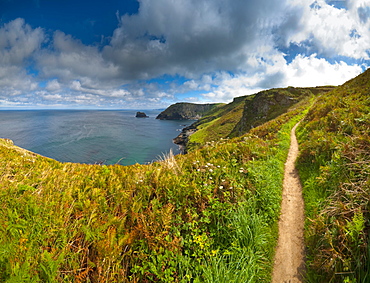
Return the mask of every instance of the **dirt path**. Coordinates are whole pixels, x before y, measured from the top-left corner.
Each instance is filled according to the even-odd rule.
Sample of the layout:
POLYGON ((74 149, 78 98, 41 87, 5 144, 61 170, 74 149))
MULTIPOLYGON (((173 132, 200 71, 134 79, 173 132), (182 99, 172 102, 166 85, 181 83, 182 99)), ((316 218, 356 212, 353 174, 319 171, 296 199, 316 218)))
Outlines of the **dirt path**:
POLYGON ((291 143, 287 160, 285 166, 281 214, 279 222, 279 236, 275 259, 272 281, 274 283, 290 283, 303 282, 303 275, 305 270, 304 259, 304 240, 303 236, 304 222, 304 204, 302 194, 302 189, 297 171, 294 164, 298 154, 298 146, 295 131, 299 123, 293 127, 291 134, 291 143))

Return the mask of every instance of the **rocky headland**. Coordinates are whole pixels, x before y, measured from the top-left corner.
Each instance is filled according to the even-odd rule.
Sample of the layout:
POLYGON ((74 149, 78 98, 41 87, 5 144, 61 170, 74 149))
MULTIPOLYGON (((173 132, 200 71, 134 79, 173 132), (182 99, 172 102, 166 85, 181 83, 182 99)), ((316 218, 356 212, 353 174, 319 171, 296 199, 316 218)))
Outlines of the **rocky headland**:
POLYGON ((178 136, 172 140, 174 143, 180 146, 181 151, 185 153, 190 149, 198 147, 198 144, 203 144, 208 141, 217 140, 221 138, 233 138, 245 134, 253 128, 277 117, 282 114, 287 112, 299 102, 311 96, 330 91, 335 87, 328 86, 323 87, 301 88, 292 87, 266 90, 252 95, 238 97, 228 104, 205 104, 177 103, 169 107, 158 115, 156 119, 169 120, 197 120, 192 124, 184 128, 178 136), (191 136, 198 131, 197 135, 191 136))
POLYGON ((198 104, 182 102, 181 103, 177 103, 170 106, 159 114, 155 119, 166 120, 197 120, 203 117, 205 113, 206 113, 213 109, 225 104, 220 103, 212 104, 198 104))

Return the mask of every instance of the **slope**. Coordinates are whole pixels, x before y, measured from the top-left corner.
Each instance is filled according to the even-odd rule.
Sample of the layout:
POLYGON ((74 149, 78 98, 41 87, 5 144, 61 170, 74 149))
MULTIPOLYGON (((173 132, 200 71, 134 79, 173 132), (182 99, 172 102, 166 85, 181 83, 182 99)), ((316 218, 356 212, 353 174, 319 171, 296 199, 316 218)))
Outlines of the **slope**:
POLYGON ((280 208, 283 170, 289 146, 289 132, 307 106, 303 106, 259 127, 252 129, 250 134, 232 140, 216 142, 182 156, 168 156, 162 161, 147 165, 121 166, 109 166, 63 163, 33 154, 16 147, 10 141, 0 140, 0 268, 0 282, 238 282, 270 282, 277 235, 277 224, 280 208))
POLYGON ((190 128, 194 133, 189 137, 187 146, 190 150, 201 146, 210 141, 216 141, 222 139, 236 137, 243 135, 253 128, 263 124, 294 108, 297 104, 310 98, 320 93, 324 93, 333 89, 333 87, 327 86, 328 87, 305 88, 295 88, 291 87, 287 88, 266 90, 253 95, 239 97, 234 99, 231 103, 227 104, 205 114, 203 118, 193 124, 190 128))
POLYGON ((298 159, 297 164, 302 181, 306 206, 305 238, 308 249, 308 267, 307 282, 369 282, 370 278, 369 237, 370 175, 370 72, 369 70, 329 93, 318 98, 316 102, 298 129, 298 137, 301 153, 298 159))
POLYGON ((162 120, 196 120, 201 118, 206 113, 218 107, 223 105, 222 103, 208 104, 198 104, 181 102, 172 105, 160 113, 156 118, 162 120))

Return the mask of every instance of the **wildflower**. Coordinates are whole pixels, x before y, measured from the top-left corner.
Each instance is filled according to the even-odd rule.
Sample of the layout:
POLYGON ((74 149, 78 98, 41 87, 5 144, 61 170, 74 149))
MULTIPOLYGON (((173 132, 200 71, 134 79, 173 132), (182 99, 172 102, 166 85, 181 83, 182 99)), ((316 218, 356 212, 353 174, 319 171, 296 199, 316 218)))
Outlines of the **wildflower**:
POLYGON ((209 169, 209 172, 213 172, 213 169, 209 169))
POLYGON ((224 187, 223 186, 219 186, 219 189, 223 189, 224 187))
POLYGON ((209 177, 210 180, 212 180, 212 177, 209 177))

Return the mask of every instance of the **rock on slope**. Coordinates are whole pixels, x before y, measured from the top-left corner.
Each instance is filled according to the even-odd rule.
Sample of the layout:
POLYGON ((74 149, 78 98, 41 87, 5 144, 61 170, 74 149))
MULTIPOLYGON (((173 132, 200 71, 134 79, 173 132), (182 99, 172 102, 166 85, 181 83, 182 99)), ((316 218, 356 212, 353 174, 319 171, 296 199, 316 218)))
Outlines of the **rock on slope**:
POLYGON ((333 87, 328 86, 326 87, 300 88, 290 87, 286 88, 272 89, 260 92, 256 94, 234 98, 232 102, 212 109, 204 114, 204 116, 189 127, 185 128, 181 134, 173 140, 175 143, 189 149, 195 148, 209 141, 215 141, 224 138, 229 138, 240 136, 246 133, 251 129, 268 121, 273 119, 286 112, 292 107, 303 100, 318 94, 330 91, 333 87))

